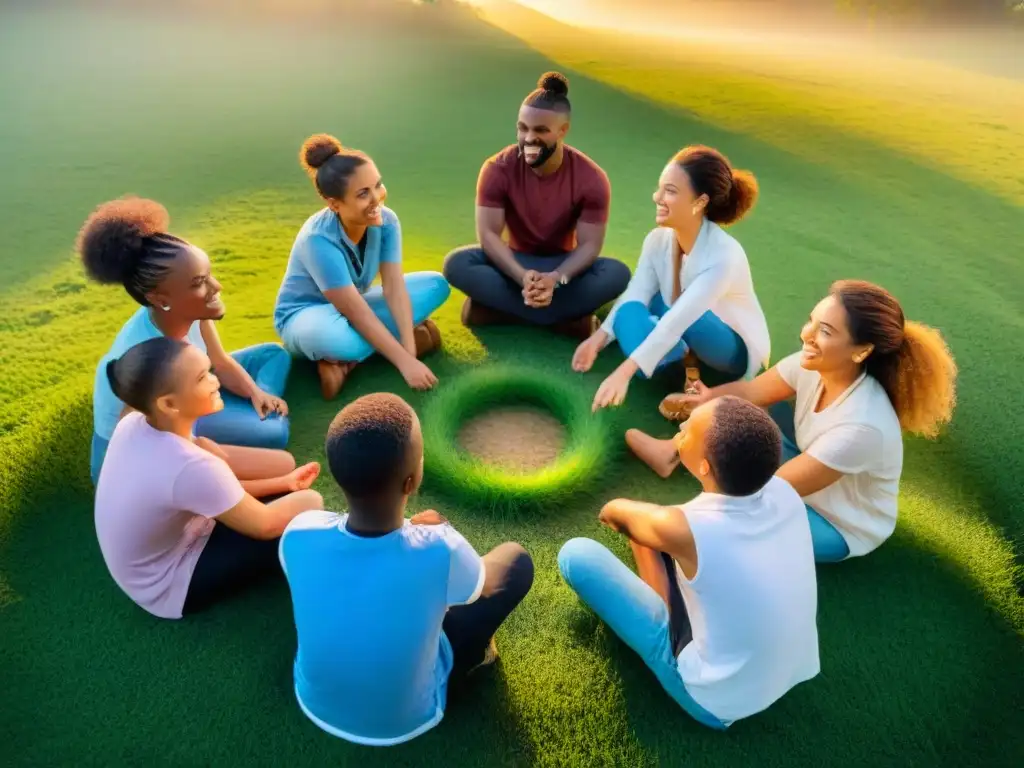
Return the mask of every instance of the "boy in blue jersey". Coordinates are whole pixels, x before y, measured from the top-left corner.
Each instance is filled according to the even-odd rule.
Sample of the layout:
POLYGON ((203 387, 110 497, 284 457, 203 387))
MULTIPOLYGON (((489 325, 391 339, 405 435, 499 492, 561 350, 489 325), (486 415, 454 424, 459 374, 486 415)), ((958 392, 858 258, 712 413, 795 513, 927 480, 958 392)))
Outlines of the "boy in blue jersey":
POLYGON ((280 557, 291 591, 298 638, 294 672, 296 698, 302 711, 324 731, 353 742, 383 747, 408 741, 434 727, 443 718, 449 677, 461 676, 495 659, 494 632, 526 595, 533 581, 533 562, 520 545, 506 542, 482 557, 442 516, 431 510, 405 519, 406 500, 417 490, 423 478, 423 443, 419 420, 411 407, 395 394, 379 393, 358 398, 339 412, 329 429, 326 441, 327 464, 348 501, 348 513, 308 512, 295 517, 281 537, 280 557))

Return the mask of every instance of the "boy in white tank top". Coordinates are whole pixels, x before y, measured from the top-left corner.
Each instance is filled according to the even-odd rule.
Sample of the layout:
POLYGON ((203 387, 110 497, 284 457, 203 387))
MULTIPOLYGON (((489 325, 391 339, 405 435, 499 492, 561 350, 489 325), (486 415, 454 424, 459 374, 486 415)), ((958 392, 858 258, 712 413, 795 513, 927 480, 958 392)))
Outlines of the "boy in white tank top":
POLYGON ((816 621, 817 596, 812 541, 804 504, 792 486, 774 476, 781 462, 781 434, 767 412, 739 398, 724 397, 697 407, 675 440, 682 464, 700 481, 704 491, 685 505, 668 507, 627 500, 613 500, 600 512, 600 522, 629 537, 639 576, 596 541, 579 538, 566 542, 559 554, 559 567, 567 583, 648 665, 668 693, 696 720, 719 730, 767 708, 794 686, 817 675, 820 670, 816 621))

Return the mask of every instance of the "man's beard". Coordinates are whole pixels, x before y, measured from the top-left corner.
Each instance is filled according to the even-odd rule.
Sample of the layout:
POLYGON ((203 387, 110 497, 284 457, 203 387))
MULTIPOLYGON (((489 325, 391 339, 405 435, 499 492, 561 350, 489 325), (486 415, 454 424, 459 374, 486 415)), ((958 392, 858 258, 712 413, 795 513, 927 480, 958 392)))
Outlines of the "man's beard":
MULTIPOLYGON (((541 142, 534 142, 528 146, 539 147, 541 151, 535 159, 526 163, 531 167, 536 168, 541 166, 549 159, 553 156, 557 148, 557 144, 547 145, 541 142)), ((526 143, 521 141, 519 144, 519 156, 525 158, 524 154, 526 143)))

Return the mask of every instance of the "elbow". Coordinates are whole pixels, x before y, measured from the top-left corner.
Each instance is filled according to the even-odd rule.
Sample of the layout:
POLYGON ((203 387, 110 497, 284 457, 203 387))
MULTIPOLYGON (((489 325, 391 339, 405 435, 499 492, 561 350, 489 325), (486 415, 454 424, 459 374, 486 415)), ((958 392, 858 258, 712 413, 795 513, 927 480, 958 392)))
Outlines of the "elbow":
POLYGON ((280 538, 283 532, 285 526, 276 521, 265 523, 256 533, 255 538, 262 541, 271 541, 280 538))

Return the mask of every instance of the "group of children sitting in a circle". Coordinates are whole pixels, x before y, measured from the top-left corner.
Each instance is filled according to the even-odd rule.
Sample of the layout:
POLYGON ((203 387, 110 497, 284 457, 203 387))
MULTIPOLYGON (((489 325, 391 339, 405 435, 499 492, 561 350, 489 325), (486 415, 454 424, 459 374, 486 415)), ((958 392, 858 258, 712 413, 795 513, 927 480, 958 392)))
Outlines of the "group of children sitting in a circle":
POLYGON ((702 485, 703 493, 676 508, 618 499, 601 509, 599 521, 630 538, 637 574, 596 541, 579 538, 564 544, 557 559, 564 580, 648 664, 664 688, 692 717, 716 729, 758 712, 819 671, 815 562, 868 554, 895 530, 904 430, 931 436, 952 416, 956 367, 938 331, 906 320, 896 298, 870 282, 841 281, 812 308, 800 335, 803 348, 769 368, 769 335, 742 246, 721 228, 744 216, 758 195, 755 179, 706 146, 684 148, 664 168, 654 195, 656 228, 646 236, 635 272, 601 254, 610 201, 609 179, 591 159, 564 143, 570 112, 565 78, 548 72, 518 110, 518 142, 485 161, 477 184, 477 245, 453 251, 440 273, 402 274, 401 229, 373 160, 323 134, 307 139, 300 158, 326 206, 307 220, 296 237, 277 299, 273 322, 282 342, 226 353, 215 326, 226 312, 208 255, 169 231, 166 210, 155 202, 128 197, 101 205, 84 224, 78 245, 86 270, 97 281, 121 284, 141 306, 120 332, 96 372, 92 458, 97 536, 110 574, 129 597, 154 616, 178 619, 282 569, 290 588, 299 638, 293 678, 300 708, 322 729, 351 741, 382 746, 412 739, 442 719, 449 681, 495 659, 494 633, 533 584, 533 562, 519 544, 503 544, 483 557, 435 511, 405 517, 406 502, 423 480, 423 444, 417 415, 402 398, 385 393, 360 397, 339 411, 326 436, 327 465, 348 501, 347 514, 330 513, 311 486, 321 470, 316 462, 299 466, 288 452, 288 406, 282 398, 293 355, 316 361, 323 396, 334 398, 355 366, 377 352, 397 367, 410 387, 427 390, 439 382, 422 358, 441 344, 431 316, 455 287, 467 294, 462 322, 540 325, 581 339, 570 366, 584 373, 613 340, 626 358, 597 388, 593 408, 621 405, 635 376, 646 378, 664 366, 706 366, 735 381, 709 390, 697 379, 662 403, 661 411, 684 425, 672 439, 660 440, 631 429, 625 438, 634 452, 664 478, 682 464, 702 485), (615 299, 608 318, 599 326, 594 312, 615 299))

